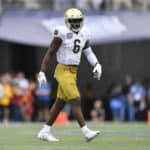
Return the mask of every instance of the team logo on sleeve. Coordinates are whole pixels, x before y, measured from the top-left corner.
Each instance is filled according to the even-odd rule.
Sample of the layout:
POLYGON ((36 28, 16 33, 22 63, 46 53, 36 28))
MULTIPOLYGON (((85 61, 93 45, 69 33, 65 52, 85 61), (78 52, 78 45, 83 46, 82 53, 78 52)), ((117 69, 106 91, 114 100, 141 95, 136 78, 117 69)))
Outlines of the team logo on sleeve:
POLYGON ((71 33, 67 33, 67 39, 71 39, 73 36, 73 34, 71 33))

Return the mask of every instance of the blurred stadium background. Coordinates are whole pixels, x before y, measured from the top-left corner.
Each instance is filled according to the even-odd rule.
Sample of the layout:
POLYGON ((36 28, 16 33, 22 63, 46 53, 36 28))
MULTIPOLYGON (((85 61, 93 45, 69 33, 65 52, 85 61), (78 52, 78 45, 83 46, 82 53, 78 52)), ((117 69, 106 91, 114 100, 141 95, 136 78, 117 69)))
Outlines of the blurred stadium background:
POLYGON ((150 123, 150 62, 149 58, 150 54, 150 0, 0 0, 0 134, 0 150, 30 150, 64 149, 66 150, 75 149, 114 150, 112 149, 131 150, 150 150, 149 139, 150 135, 148 123, 150 123), (76 7, 82 9, 85 15, 85 25, 90 29, 91 35, 91 44, 103 68, 103 74, 100 82, 92 78, 92 69, 83 56, 79 70, 78 79, 78 83, 81 94, 83 112, 86 120, 93 123, 87 124, 93 128, 102 130, 102 136, 99 137, 89 145, 85 144, 78 131, 77 126, 73 121, 74 120, 69 103, 66 106, 63 111, 56 120, 56 124, 67 124, 67 126, 56 126, 55 134, 59 136, 62 141, 58 144, 45 144, 35 138, 37 133, 47 118, 48 114, 48 110, 52 105, 56 96, 57 84, 53 76, 54 69, 56 65, 56 59, 54 58, 47 71, 48 84, 41 88, 38 85, 36 81, 36 74, 39 70, 42 59, 48 47, 51 40, 51 33, 53 26, 57 25, 64 24, 63 15, 66 9, 72 7, 76 7), (29 124, 15 124, 19 122, 29 124))
MULTIPOLYGON (((36 74, 39 70, 42 59, 48 47, 51 40, 51 33, 53 26, 63 24, 63 15, 66 9, 73 7, 81 8, 85 15, 85 25, 91 30, 91 43, 93 48, 103 67, 103 74, 100 81, 96 81, 92 76, 92 69, 84 57, 82 57, 82 62, 79 69, 78 79, 78 83, 81 94, 83 112, 86 120, 95 122, 98 125, 104 121, 125 122, 150 122, 150 67, 149 69, 150 61, 149 57, 150 55, 150 0, 0 0, 0 122, 4 123, 13 122, 43 122, 47 120, 49 106, 51 107, 56 96, 57 84, 53 76, 54 68, 56 65, 56 59, 54 58, 48 69, 47 76, 49 83, 41 89, 36 82, 36 74)), ((69 121, 73 120, 69 102, 63 111, 67 113, 69 121)), ((150 147, 146 147, 142 150, 148 150, 150 147)), ((2 149, 8 149, 3 146, 2 149)), ((66 117, 61 114, 61 117, 66 117)))

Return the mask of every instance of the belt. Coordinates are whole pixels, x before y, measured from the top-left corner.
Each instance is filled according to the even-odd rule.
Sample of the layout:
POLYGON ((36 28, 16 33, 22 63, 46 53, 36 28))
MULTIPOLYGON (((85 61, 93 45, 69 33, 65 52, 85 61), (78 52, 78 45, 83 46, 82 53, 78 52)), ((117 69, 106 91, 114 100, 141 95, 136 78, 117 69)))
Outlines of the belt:
POLYGON ((79 65, 67 65, 65 66, 74 67, 79 67, 79 65))
POLYGON ((60 64, 65 66, 68 67, 79 67, 79 65, 71 65, 73 64, 69 65, 65 64, 60 64))

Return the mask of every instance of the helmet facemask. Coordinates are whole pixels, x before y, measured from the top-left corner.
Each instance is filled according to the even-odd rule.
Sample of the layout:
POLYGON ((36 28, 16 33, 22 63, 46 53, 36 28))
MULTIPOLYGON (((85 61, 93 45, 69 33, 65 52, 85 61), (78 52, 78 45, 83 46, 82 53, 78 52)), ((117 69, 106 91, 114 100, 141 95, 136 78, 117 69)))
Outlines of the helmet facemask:
POLYGON ((79 32, 81 29, 83 25, 83 18, 71 18, 73 19, 68 19, 67 22, 67 24, 70 30, 72 30, 74 32, 79 32))

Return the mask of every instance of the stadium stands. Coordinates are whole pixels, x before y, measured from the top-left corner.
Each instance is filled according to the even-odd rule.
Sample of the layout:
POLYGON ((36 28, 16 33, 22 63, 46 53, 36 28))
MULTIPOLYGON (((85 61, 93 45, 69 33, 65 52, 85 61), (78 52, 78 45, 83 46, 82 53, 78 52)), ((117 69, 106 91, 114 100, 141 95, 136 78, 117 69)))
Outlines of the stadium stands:
POLYGON ((1 0, 5 8, 15 7, 16 8, 20 8, 35 9, 46 8, 50 8, 56 10, 60 10, 65 9, 69 7, 75 7, 75 6, 81 9, 90 10, 122 10, 120 9, 126 10, 133 9, 144 10, 148 10, 150 7, 150 2, 147 0, 91 0, 93 1, 87 0, 66 0, 1 0))

